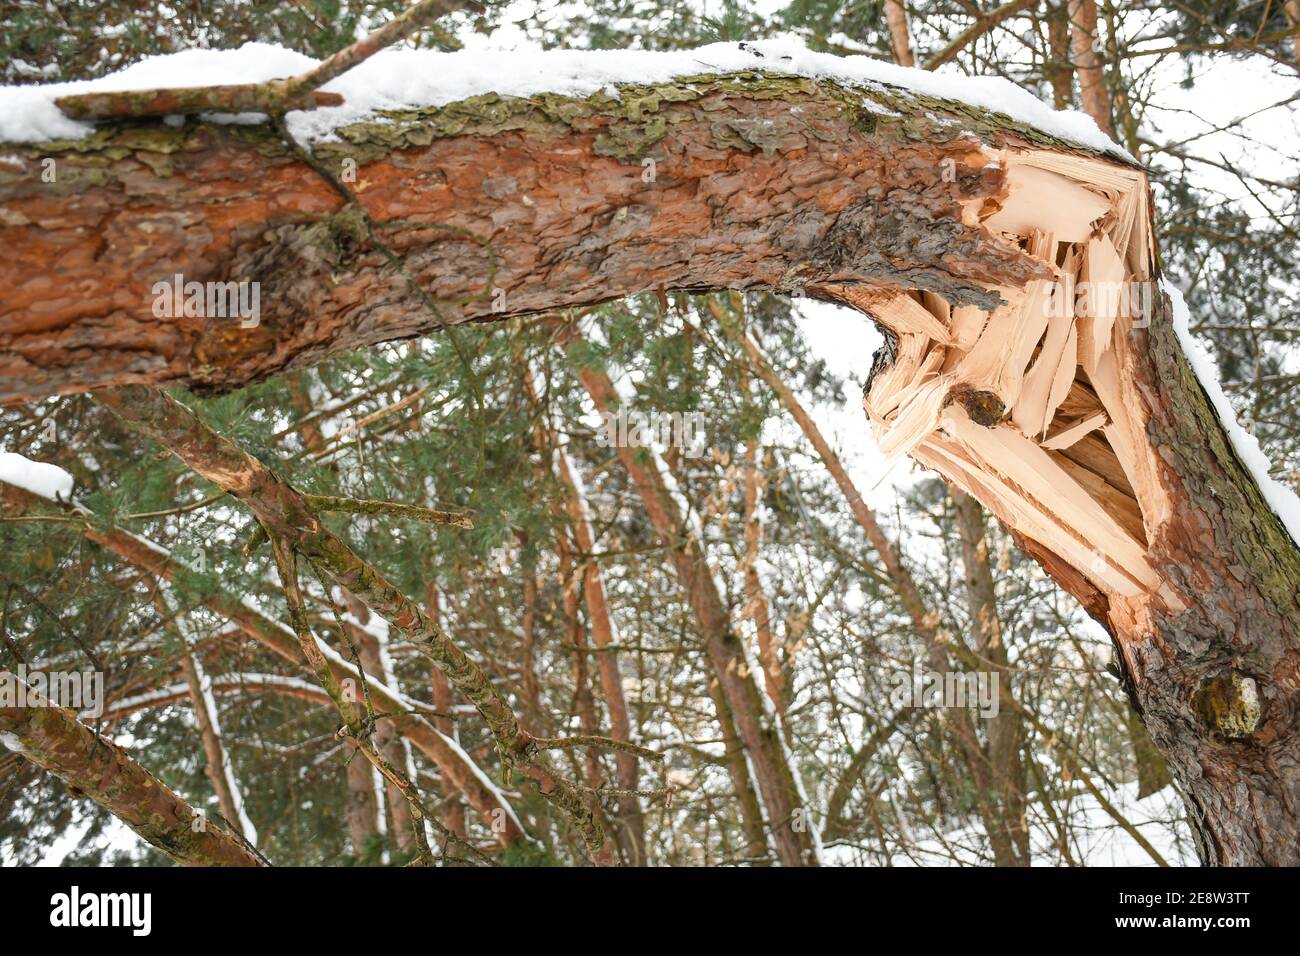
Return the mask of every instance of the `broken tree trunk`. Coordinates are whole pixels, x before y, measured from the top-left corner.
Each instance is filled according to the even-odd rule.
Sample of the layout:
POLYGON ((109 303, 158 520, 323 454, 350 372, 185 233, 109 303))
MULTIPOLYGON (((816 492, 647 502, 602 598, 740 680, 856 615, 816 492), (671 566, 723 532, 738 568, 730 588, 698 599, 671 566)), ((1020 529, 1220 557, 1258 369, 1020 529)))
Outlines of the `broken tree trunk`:
MULTIPOLYGON (((620 95, 484 97, 352 123, 305 159, 270 127, 116 121, 68 143, 4 144, 0 174, 0 236, 10 253, 0 265, 0 402, 128 383, 181 384, 204 390, 232 388, 346 348, 422 334, 451 324, 586 304, 659 288, 749 288, 802 293, 862 308, 891 332, 865 402, 882 448, 928 465, 981 502, 1114 636, 1131 696, 1184 791, 1208 862, 1297 864, 1300 808, 1300 553, 1241 461, 1181 350, 1163 292, 1130 309, 1158 277, 1147 177, 1125 160, 1072 145, 991 111, 893 88, 749 71, 618 89, 620 95), (178 274, 186 281, 259 283, 261 309, 257 325, 193 314, 156 318, 162 288, 178 274), (353 187, 337 179, 347 159, 358 164, 353 187), (56 160, 56 182, 41 182, 42 158, 56 160)), ((779 62, 756 55, 756 70, 779 62)))

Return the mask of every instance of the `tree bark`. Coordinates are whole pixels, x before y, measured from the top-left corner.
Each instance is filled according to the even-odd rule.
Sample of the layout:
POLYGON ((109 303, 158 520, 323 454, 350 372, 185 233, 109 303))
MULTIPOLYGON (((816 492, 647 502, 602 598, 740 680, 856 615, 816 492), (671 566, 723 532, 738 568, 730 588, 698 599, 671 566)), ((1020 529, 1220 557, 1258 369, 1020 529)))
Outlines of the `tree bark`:
MULTIPOLYGON (((558 474, 568 493, 567 509, 578 549, 588 556, 583 562, 582 587, 594 643, 597 649, 597 665, 601 688, 610 717, 611 735, 616 740, 631 741, 631 728, 617 652, 612 646, 616 641, 599 566, 592 556, 596 546, 585 495, 573 462, 564 447, 556 445, 555 456, 558 474)), ((644 816, 638 796, 630 793, 619 798, 619 817, 626 832, 625 843, 631 865, 645 865, 644 816)), ((636 755, 620 751, 614 754, 618 788, 629 792, 639 789, 639 770, 636 755)))
POLYGON ((885 0, 884 7, 895 62, 906 67, 914 67, 914 60, 911 48, 910 37, 906 13, 902 0, 885 0))
POLYGON ((1071 37, 1068 0, 1057 0, 1046 13, 1049 63, 1044 70, 1052 87, 1054 107, 1059 110, 1068 109, 1073 102, 1074 68, 1070 53, 1071 37))
POLYGON ((354 741, 346 740, 343 744, 345 760, 345 817, 354 858, 363 859, 372 849, 371 844, 379 832, 379 822, 380 810, 378 800, 379 779, 376 770, 360 751, 354 741))
MULTIPOLYGON (((385 779, 384 785, 389 831, 399 851, 411 855, 416 849, 413 819, 408 803, 397 784, 385 779)), ((393 719, 381 718, 376 721, 374 742, 379 753, 390 765, 399 769, 413 780, 409 749, 393 719)), ((355 627, 352 639, 358 644, 360 658, 363 669, 385 684, 391 684, 394 678, 387 664, 386 649, 382 648, 377 637, 355 627)), ((368 619, 369 613, 359 601, 348 610, 364 624, 368 619)))
POLYGON ((974 129, 999 142, 1056 142, 1008 119, 883 88, 860 90, 792 77, 746 74, 624 90, 622 98, 488 98, 426 111, 402 127, 361 124, 343 131, 345 142, 317 146, 313 160, 336 171, 344 158, 358 161, 357 188, 350 204, 267 127, 194 123, 175 129, 159 121, 104 124, 84 142, 3 145, 7 161, 0 165, 0 239, 12 253, 1 262, 0 401, 26 400, 116 383, 183 384, 196 389, 233 388, 344 349, 422 334, 463 321, 491 319, 608 299, 661 287, 790 289, 827 281, 903 281, 992 302, 980 282, 1020 283, 1037 269, 1022 253, 961 222, 961 205, 998 196, 1004 177, 994 166, 944 181, 943 160, 961 163, 975 142, 960 129, 974 129), (259 324, 245 329, 238 318, 157 317, 155 283, 185 280, 258 282, 259 324), (57 183, 41 183, 43 157, 57 161, 57 183), (385 249, 404 265, 393 271, 385 249))
POLYGON ((785 703, 783 689, 783 675, 770 620, 770 609, 758 570, 758 560, 761 549, 762 525, 757 506, 767 479, 760 473, 761 465, 758 442, 750 440, 746 444, 743 462, 743 494, 744 551, 743 568, 745 602, 745 615, 755 628, 759 664, 763 672, 765 688, 776 712, 785 718, 785 703))
MULTIPOLYGON (((1019 714, 1009 708, 988 719, 987 758, 990 770, 993 806, 989 836, 998 866, 1030 866, 1029 831, 1026 812, 1027 775, 1020 755, 1025 737, 1019 714)), ((961 543, 968 605, 976 653, 983 668, 997 674, 999 681, 1009 686, 1012 675, 997 608, 995 581, 989 556, 984 512, 979 502, 955 488, 952 493, 961 543)))
POLYGON ((1095 0, 1068 0, 1068 11, 1070 20, 1072 57, 1080 88, 1080 100, 1084 110, 1104 132, 1113 135, 1109 97, 1107 92, 1099 53, 1098 22, 1095 0))
MULTIPOLYGON (((0 742, 56 776, 118 817, 142 838, 182 865, 231 866, 261 866, 261 862, 239 837, 212 822, 137 763, 123 748, 85 726, 69 711, 55 706, 30 690, 30 706, 0 707, 0 742)), ((17 682, 17 676, 4 671, 4 679, 17 682)))

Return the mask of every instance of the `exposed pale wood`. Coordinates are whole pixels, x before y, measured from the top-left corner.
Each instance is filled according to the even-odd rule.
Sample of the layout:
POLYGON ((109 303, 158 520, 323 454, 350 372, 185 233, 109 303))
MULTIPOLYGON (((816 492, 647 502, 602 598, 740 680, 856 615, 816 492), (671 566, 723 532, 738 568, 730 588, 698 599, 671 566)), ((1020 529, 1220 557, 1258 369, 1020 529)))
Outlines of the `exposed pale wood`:
POLYGON ((1089 417, 1103 409, 1100 401, 1090 385, 1076 377, 1072 383, 1070 390, 1058 409, 1058 415, 1073 419, 1079 419, 1089 417))
POLYGON ((946 324, 909 294, 897 294, 868 300, 867 309, 883 323, 897 332, 912 332, 926 335, 942 345, 952 342, 950 332, 946 324))
POLYGON ((1081 274, 1082 289, 1077 321, 1080 331, 1082 365, 1090 374, 1095 370, 1103 352, 1109 347, 1114 324, 1119 310, 1119 297, 1126 278, 1126 271, 1113 245, 1107 237, 1098 237, 1088 242, 1081 274))
POLYGON ((1041 447, 1052 450, 1058 450, 1065 449, 1070 447, 1090 432, 1104 426, 1108 421, 1108 417, 1105 412, 1098 412, 1092 416, 1070 425, 1041 442, 1041 447))
POLYGON ((1145 545, 1145 531, 1143 526, 1141 512, 1135 499, 1116 488, 1099 475, 1058 452, 1049 452, 1053 460, 1066 472, 1137 542, 1145 545))
MULTIPOLYGON (((1046 335, 1038 356, 1026 376, 1013 413, 1013 421, 1027 437, 1038 437, 1045 433, 1057 408, 1070 389, 1077 363, 1077 332, 1074 324, 1073 309, 1072 304, 1064 308, 1052 310, 1046 335)), ((1054 293, 1066 292, 1066 286, 1058 285, 1054 293)))
POLYGON ((877 430, 877 442, 883 454, 891 458, 906 454, 918 444, 937 426, 950 383, 946 376, 934 378, 912 391, 900 407, 894 420, 882 429, 877 430))
POLYGON ((898 335, 895 360, 876 374, 864 401, 881 449, 887 455, 911 454, 986 503, 1007 526, 1071 566, 1114 600, 1129 601, 1162 589, 1145 554, 1150 529, 1169 516, 1169 504, 1157 478, 1158 460, 1144 433, 1145 412, 1135 387, 1122 376, 1123 344, 1135 318, 1127 298, 1133 283, 1150 280, 1154 261, 1145 178, 1139 169, 1069 152, 1007 149, 987 160, 1005 166, 1008 192, 982 206, 983 227, 1004 236, 1050 267, 1055 277, 1014 287, 995 287, 1003 303, 991 312, 970 306, 956 307, 935 295, 870 290, 858 296, 861 307, 898 335))
POLYGON ((1054 233, 1062 242, 1078 242, 1086 240, 1091 233, 1093 223, 1111 210, 1112 204, 1106 197, 1070 178, 1034 165, 1014 163, 1007 172, 1011 191, 1001 209, 985 220, 984 225, 991 230, 1023 235, 1034 229, 1054 233))
POLYGON ((1141 586, 1155 586, 1155 577, 1146 562, 1142 547, 1045 451, 1014 429, 1004 425, 994 428, 985 428, 973 422, 960 407, 950 406, 943 419, 943 428, 978 457, 985 471, 998 474, 1018 485, 1041 503, 1050 503, 1051 512, 1076 536, 1089 552, 1100 550, 1113 559, 1122 571, 1141 586))
POLYGON ((1139 595, 1143 589, 1105 559, 1105 553, 1095 550, 1076 536, 1022 489, 980 463, 964 458, 957 444, 938 439, 928 441, 912 453, 917 460, 938 470, 969 494, 979 495, 993 514, 1009 528, 1043 545, 1066 560, 1097 586, 1122 597, 1139 595))
POLYGON ((1104 593, 1125 601, 1157 589, 1157 579, 1145 555, 1151 518, 1167 508, 1157 490, 1155 453, 1144 439, 1141 401, 1122 379, 1117 344, 1134 320, 1127 298, 1130 285, 1150 278, 1151 247, 1145 179, 1139 170, 1084 156, 1034 149, 1002 151, 988 160, 1007 167, 1008 194, 983 206, 983 227, 1006 236, 1053 270, 1053 280, 1033 280, 1019 288, 996 287, 1003 304, 991 312, 970 306, 955 307, 935 294, 870 290, 859 292, 857 303, 898 336, 893 362, 875 375, 864 401, 882 452, 891 457, 908 453, 986 502, 1003 523, 1077 569, 1104 593))
POLYGON ((1098 474, 1118 489, 1130 497, 1136 497, 1133 488, 1102 430, 1088 434, 1060 450, 1065 456, 1098 474))
POLYGON ((974 306, 963 306, 952 310, 951 317, 952 343, 956 352, 961 353, 968 352, 978 340, 988 321, 990 314, 974 306))

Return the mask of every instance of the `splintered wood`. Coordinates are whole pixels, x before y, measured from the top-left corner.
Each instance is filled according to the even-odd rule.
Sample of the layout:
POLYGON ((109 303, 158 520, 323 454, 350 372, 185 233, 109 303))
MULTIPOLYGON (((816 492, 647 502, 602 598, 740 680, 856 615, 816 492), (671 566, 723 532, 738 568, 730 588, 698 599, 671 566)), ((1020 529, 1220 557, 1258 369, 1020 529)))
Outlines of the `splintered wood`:
POLYGON ((1147 186, 1143 173, 1107 161, 1038 150, 997 152, 986 158, 1007 168, 1007 195, 976 210, 982 225, 1044 263, 1050 278, 1032 281, 1022 289, 996 288, 1004 304, 990 313, 971 306, 954 307, 933 293, 893 290, 836 290, 892 332, 893 360, 875 374, 864 402, 880 447, 889 456, 909 455, 983 501, 1007 526, 1061 557, 1111 598, 1140 598, 1159 585, 1146 556, 1148 535, 1167 515, 1168 506, 1156 480, 1154 453, 1145 438, 1144 415, 1132 382, 1124 376, 1130 327, 1150 320, 1155 303, 1147 186))

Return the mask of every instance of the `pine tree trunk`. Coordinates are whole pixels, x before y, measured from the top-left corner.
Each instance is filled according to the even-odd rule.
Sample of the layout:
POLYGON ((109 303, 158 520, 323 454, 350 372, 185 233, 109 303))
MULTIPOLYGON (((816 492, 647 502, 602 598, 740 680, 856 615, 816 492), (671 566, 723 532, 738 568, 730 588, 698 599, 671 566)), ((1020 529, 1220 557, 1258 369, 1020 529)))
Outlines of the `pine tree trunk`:
MULTIPOLYGON (((998 866, 1029 866, 1031 861, 1026 799, 1029 782, 1020 756, 1025 737, 1019 714, 1009 708, 988 719, 987 758, 994 806, 989 834, 998 866)), ((968 606, 976 652, 983 667, 997 674, 1000 682, 1009 686, 1012 675, 997 608, 995 581, 989 556, 984 511, 974 499, 955 489, 952 495, 956 511, 966 583, 968 606)))
MULTIPOLYGON (((616 740, 631 741, 631 727, 617 652, 612 646, 616 643, 599 564, 588 556, 583 565, 582 586, 594 644, 598 650, 597 659, 601 688, 610 717, 611 734, 616 740)), ((584 492, 577 475, 575 463, 571 461, 565 448, 557 446, 555 455, 558 475, 567 490, 567 509, 578 549, 589 556, 594 553, 596 547, 584 492)), ((634 793, 618 797, 619 817, 627 836, 623 841, 631 865, 646 865, 644 817, 639 798, 634 793)), ((619 789, 629 791, 640 789, 638 762, 635 755, 621 751, 614 754, 619 789)))
POLYGON ((1072 60, 1079 80, 1080 98, 1084 111, 1095 120, 1100 128, 1108 133, 1112 132, 1110 105, 1099 54, 1098 21, 1095 0, 1068 0, 1068 11, 1070 19, 1072 60))

